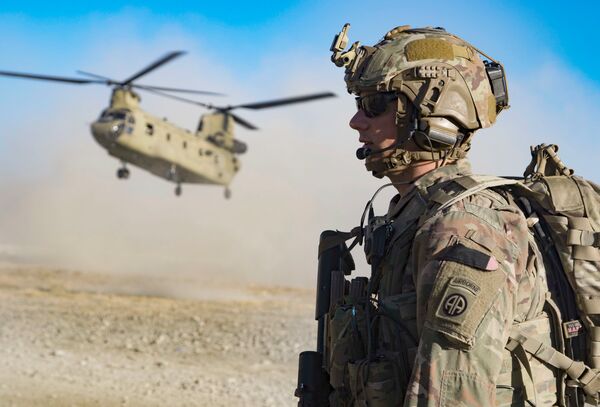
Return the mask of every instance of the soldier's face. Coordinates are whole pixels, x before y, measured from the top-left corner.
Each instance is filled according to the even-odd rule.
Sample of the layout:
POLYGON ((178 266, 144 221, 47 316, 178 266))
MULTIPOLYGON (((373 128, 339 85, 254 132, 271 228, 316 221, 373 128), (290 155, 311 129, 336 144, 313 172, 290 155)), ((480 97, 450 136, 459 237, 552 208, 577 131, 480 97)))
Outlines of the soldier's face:
POLYGON ((385 149, 393 145, 396 140, 396 122, 397 101, 387 102, 387 106, 384 112, 375 116, 369 114, 364 110, 359 108, 354 116, 350 119, 349 126, 359 132, 359 141, 363 146, 373 150, 385 149))

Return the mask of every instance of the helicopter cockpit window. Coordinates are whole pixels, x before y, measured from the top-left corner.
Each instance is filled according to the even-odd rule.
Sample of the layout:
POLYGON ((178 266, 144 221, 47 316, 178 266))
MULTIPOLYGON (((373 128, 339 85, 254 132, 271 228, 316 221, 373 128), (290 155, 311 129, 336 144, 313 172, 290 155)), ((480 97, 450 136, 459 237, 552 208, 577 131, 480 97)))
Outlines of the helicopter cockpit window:
POLYGON ((154 128, 152 124, 148 123, 146 123, 146 131, 145 131, 147 135, 152 136, 154 133, 154 128))
POLYGON ((129 123, 133 123, 135 122, 132 116, 128 114, 130 112, 126 111, 114 111, 104 110, 101 114, 99 120, 101 122, 108 122, 118 120, 128 120, 129 123))

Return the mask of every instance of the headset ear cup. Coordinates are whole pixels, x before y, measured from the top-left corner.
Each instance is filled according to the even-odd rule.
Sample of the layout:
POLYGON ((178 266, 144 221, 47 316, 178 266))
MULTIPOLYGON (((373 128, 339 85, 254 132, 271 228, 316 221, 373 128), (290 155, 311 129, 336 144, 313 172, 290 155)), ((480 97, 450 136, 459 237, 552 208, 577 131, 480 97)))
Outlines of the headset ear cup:
POLYGON ((421 149, 425 151, 432 151, 433 147, 434 147, 431 142, 426 131, 428 130, 422 131, 424 130, 415 130, 412 138, 415 144, 421 149))

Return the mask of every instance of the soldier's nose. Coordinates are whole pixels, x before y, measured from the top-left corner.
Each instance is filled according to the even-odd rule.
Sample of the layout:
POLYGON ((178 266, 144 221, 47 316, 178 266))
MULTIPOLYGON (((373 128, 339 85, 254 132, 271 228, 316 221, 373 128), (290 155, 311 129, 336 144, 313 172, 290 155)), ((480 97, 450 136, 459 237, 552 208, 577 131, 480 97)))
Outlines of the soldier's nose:
POLYGON ((350 120, 349 125, 352 129, 359 131, 363 131, 367 129, 368 127, 368 123, 367 118, 363 111, 362 110, 358 110, 350 120))

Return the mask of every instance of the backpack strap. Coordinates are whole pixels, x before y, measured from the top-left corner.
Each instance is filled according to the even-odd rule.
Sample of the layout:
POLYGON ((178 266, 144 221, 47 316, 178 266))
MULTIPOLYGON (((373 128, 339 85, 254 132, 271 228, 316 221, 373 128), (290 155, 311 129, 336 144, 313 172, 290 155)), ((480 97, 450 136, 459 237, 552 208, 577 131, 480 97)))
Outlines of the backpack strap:
POLYGON ((439 190, 430 198, 441 206, 436 207, 436 211, 440 211, 448 208, 458 202, 470 196, 489 188, 501 186, 520 184, 522 186, 526 188, 519 179, 514 179, 482 175, 468 175, 451 180, 462 188, 462 191, 451 193, 441 190, 439 190))
POLYGON ((527 335, 516 327, 512 327, 506 349, 516 355, 524 351, 541 361, 546 363, 562 371, 566 372, 570 379, 569 385, 582 388, 589 399, 593 400, 594 405, 598 404, 600 389, 600 372, 589 367, 584 363, 580 361, 575 361, 552 347, 545 344, 527 335))

